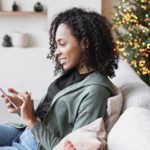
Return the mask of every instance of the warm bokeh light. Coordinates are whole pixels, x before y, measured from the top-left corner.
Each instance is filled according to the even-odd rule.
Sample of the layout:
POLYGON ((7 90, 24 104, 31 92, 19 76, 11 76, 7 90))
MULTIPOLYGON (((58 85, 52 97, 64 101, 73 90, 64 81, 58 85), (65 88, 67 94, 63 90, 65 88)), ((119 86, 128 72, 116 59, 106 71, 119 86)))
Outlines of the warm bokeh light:
POLYGON ((120 3, 118 7, 114 6, 116 12, 113 19, 112 20, 111 25, 112 23, 112 30, 113 30, 115 34, 114 34, 119 52, 124 60, 128 62, 130 65, 142 79, 146 81, 147 80, 143 78, 145 78, 149 79, 148 83, 150 86, 150 0, 120 0, 120 3))

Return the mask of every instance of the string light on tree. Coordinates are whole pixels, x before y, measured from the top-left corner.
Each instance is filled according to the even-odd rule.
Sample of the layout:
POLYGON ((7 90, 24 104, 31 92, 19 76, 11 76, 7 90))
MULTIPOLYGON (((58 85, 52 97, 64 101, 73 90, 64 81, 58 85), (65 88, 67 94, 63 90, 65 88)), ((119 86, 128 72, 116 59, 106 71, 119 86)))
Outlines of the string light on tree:
POLYGON ((112 30, 113 30, 115 34, 114 35, 116 39, 118 47, 119 52, 122 56, 122 58, 130 64, 130 65, 141 78, 144 81, 149 85, 150 85, 150 0, 117 0, 121 3, 117 6, 114 6, 116 13, 115 11, 114 17, 112 20, 112 30), (119 29, 121 26, 122 30, 119 29))

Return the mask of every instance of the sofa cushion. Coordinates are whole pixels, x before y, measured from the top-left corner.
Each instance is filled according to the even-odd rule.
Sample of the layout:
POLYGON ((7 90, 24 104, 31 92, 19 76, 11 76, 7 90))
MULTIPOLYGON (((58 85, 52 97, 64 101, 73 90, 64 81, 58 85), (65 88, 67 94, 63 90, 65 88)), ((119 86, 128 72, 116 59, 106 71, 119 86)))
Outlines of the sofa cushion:
POLYGON ((130 66, 128 63, 122 60, 119 60, 119 68, 115 71, 116 75, 117 76, 112 79, 110 79, 121 91, 123 95, 124 101, 123 108, 121 112, 121 115, 127 108, 132 107, 140 107, 145 108, 150 110, 150 87, 145 83, 141 80, 141 79, 136 73, 130 66))
POLYGON ((123 97, 120 89, 114 84, 113 83, 113 87, 116 94, 117 95, 109 98, 108 97, 107 103, 107 107, 106 114, 104 119, 106 132, 107 134, 109 133, 111 129, 117 121, 120 115, 123 103, 123 97))
POLYGON ((107 138, 107 144, 108 150, 149 150, 150 148, 150 141, 149 143, 150 135, 150 111, 146 109, 137 107, 130 107, 122 114, 116 123, 113 127, 109 134, 107 138))
POLYGON ((77 150, 81 149, 86 150, 93 150, 91 149, 98 150, 105 150, 106 146, 106 133, 103 118, 98 118, 98 119, 91 123, 83 127, 72 132, 63 138, 60 142, 60 143, 55 146, 53 150, 63 150, 65 145, 66 140, 69 140, 74 146, 77 150))

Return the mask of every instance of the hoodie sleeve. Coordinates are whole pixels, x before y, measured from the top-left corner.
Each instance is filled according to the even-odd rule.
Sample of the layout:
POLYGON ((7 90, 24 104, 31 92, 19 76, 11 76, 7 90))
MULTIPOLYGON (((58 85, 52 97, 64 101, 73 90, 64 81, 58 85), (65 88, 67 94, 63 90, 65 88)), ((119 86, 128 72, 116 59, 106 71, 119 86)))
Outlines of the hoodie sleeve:
POLYGON ((50 132, 42 122, 37 122, 30 130, 31 132, 34 136, 46 150, 53 150, 53 148, 63 139, 56 136, 56 135, 50 132))

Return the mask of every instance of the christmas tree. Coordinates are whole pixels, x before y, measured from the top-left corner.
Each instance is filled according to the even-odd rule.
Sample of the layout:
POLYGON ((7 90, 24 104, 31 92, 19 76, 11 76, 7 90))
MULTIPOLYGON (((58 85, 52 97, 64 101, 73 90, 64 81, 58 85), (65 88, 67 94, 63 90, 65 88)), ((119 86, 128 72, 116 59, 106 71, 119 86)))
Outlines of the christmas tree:
POLYGON ((113 13, 114 16, 111 23, 112 26, 112 30, 115 32, 114 36, 117 42, 119 53, 125 61, 129 63, 129 64, 141 78, 144 82, 150 85, 150 0, 115 0, 117 1, 115 2, 120 1, 120 5, 112 7, 115 9, 115 13, 113 13))

